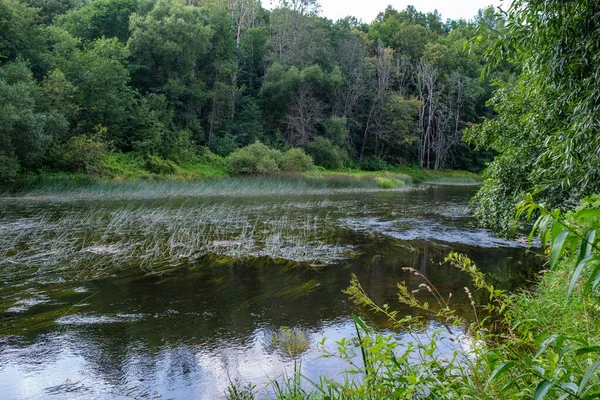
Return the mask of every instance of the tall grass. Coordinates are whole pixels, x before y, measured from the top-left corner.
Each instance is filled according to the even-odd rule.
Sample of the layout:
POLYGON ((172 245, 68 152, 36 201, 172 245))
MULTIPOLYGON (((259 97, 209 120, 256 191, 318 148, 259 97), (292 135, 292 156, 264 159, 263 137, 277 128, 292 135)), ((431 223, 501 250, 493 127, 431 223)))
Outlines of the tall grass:
POLYGON ((34 185, 4 194, 5 196, 36 199, 49 198, 53 200, 86 198, 97 199, 144 199, 174 197, 246 196, 267 195, 321 194, 355 191, 375 191, 381 189, 374 177, 358 178, 341 174, 323 175, 285 174, 285 175, 266 177, 247 177, 214 179, 198 181, 176 181, 172 180, 150 181, 85 181, 80 185, 73 186, 67 181, 46 181, 39 185, 34 185))

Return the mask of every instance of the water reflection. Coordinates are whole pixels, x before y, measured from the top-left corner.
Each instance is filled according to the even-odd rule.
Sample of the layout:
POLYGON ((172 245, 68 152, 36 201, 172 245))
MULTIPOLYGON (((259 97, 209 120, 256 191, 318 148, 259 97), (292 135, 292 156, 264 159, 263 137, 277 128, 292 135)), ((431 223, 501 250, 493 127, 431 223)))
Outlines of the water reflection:
MULTIPOLYGON (((60 276, 46 276, 42 279, 6 280, 0 291, 4 306, 0 315, 0 386, 7 399, 78 398, 185 398, 212 399, 222 397, 230 381, 252 382, 263 390, 269 379, 278 377, 284 370, 292 371, 293 361, 268 345, 270 335, 284 325, 306 330, 313 347, 302 355, 302 372, 315 381, 322 373, 341 379, 339 373, 348 366, 337 358, 321 359, 315 345, 326 337, 325 346, 335 351, 335 341, 354 334, 351 313, 360 313, 379 329, 387 329, 385 322, 356 309, 341 291, 347 287, 352 274, 356 274, 366 291, 379 303, 396 304, 396 282, 403 281, 416 288, 422 281, 401 268, 411 267, 426 275, 442 294, 454 293, 452 305, 468 319, 472 311, 462 289, 471 285, 466 275, 442 263, 448 252, 456 251, 468 254, 496 286, 507 289, 518 287, 531 278, 537 267, 536 258, 517 242, 496 239, 489 232, 477 228, 468 214, 468 202, 475 189, 459 187, 431 187, 426 189, 399 193, 381 193, 234 199, 191 199, 136 201, 134 206, 207 207, 225 202, 232 208, 241 207, 249 218, 285 217, 290 224, 318 215, 329 225, 319 227, 320 240, 353 249, 353 255, 332 265, 318 268, 259 255, 235 260, 209 254, 164 276, 141 276, 128 271, 103 279, 86 282, 73 282, 60 276)), ((118 201, 95 204, 52 204, 57 215, 78 207, 117 209, 132 206, 131 202, 118 201)), ((48 204, 32 204, 24 209, 6 209, 17 220, 48 204)), ((430 334, 441 327, 431 320, 422 335, 430 334)), ((461 343, 442 342, 443 346, 470 345, 467 338, 461 343)), ((425 292, 420 292, 423 301, 432 301, 425 292)), ((397 340, 411 340, 400 332, 397 340)), ((415 313, 399 306, 401 313, 415 313)))

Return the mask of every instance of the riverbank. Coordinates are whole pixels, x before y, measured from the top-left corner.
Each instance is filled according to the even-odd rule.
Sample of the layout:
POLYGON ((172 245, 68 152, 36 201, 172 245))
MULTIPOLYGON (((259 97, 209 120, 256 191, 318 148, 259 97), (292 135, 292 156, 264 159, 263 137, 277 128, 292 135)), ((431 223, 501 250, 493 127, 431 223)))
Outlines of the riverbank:
MULTIPOLYGON (((42 194, 63 193, 70 190, 80 190, 86 188, 92 190, 118 190, 119 187, 128 190, 136 187, 143 191, 151 185, 166 192, 168 188, 178 186, 218 186, 223 179, 242 179, 230 171, 225 160, 213 154, 205 154, 192 162, 178 164, 168 161, 157 159, 150 163, 142 157, 133 153, 109 154, 106 159, 106 167, 101 174, 91 174, 41 171, 37 173, 29 173, 19 176, 15 181, 0 188, 0 196, 20 196, 32 194, 42 194)), ((306 187, 316 189, 360 189, 396 189, 412 183, 461 184, 476 185, 481 183, 481 176, 468 171, 446 170, 436 171, 424 169, 413 165, 395 165, 384 171, 368 171, 352 168, 347 168, 333 171, 318 167, 309 172, 278 173, 262 177, 263 182, 270 180, 274 186, 306 187)), ((245 182, 258 182, 247 178, 245 182)), ((271 191, 268 186, 264 188, 267 192, 271 191)))

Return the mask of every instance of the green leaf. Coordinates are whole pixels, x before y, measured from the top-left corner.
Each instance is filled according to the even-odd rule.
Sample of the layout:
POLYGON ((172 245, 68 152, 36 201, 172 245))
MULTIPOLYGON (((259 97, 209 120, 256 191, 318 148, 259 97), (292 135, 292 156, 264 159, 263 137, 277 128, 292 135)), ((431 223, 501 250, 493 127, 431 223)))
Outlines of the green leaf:
POLYGON ((597 390, 589 394, 584 397, 581 397, 582 400, 589 400, 593 399, 598 400, 596 399, 600 398, 600 390, 597 390))
POLYGON ((561 385, 561 387, 562 389, 571 393, 572 394, 576 394, 578 390, 578 389, 577 385, 572 382, 568 382, 561 385))
POLYGON ((591 254, 592 247, 595 240, 596 234, 596 230, 590 230, 586 231, 584 235, 584 239, 582 240, 580 252, 578 258, 577 263, 581 262, 582 259, 591 254))
POLYGON ((567 295, 568 300, 573 290, 575 285, 580 277, 581 273, 587 264, 594 256, 588 255, 582 260, 581 261, 576 268, 571 279, 567 295))
POLYGON ((598 361, 597 361, 589 367, 582 379, 580 383, 578 392, 577 393, 578 395, 582 395, 585 391, 587 384, 595 371, 599 366, 600 368, 600 360, 598 361))
POLYGON ((539 235, 543 246, 546 247, 548 243, 549 239, 549 226, 551 219, 551 215, 545 215, 539 218, 539 235))
POLYGON ((593 347, 589 347, 581 348, 576 351, 576 355, 581 355, 591 353, 600 353, 600 346, 591 346, 593 347))
POLYGON ((553 268, 557 263, 565 247, 565 242, 569 234, 569 231, 565 230, 560 233, 553 242, 550 254, 550 267, 553 268))
POLYGON ((576 218, 579 219, 593 217, 600 217, 600 209, 582 209, 576 213, 576 218))
POLYGON ((543 380, 537 387, 533 397, 533 400, 539 400, 544 398, 547 394, 550 389, 554 384, 553 382, 547 380, 543 380))
POLYGON ((551 335, 546 338, 545 339, 543 335, 540 335, 540 337, 536 338, 536 342, 539 342, 540 339, 544 338, 539 347, 533 359, 537 359, 542 353, 544 353, 548 346, 559 338, 559 335, 555 334, 552 335, 551 335))
MULTIPOLYGON (((590 275, 584 286, 584 291, 588 291, 596 286, 600 281, 600 262, 594 269, 590 275)), ((595 261, 600 260, 600 256, 595 256, 591 261, 595 261)))
POLYGON ((564 230, 564 226, 561 222, 557 221, 555 221, 552 226, 551 233, 551 240, 554 244, 554 242, 560 233, 564 230))
POLYGON ((515 363, 511 361, 505 361, 501 363, 494 370, 487 381, 484 390, 488 390, 487 389, 492 382, 498 377, 502 375, 507 372, 510 367, 515 363))

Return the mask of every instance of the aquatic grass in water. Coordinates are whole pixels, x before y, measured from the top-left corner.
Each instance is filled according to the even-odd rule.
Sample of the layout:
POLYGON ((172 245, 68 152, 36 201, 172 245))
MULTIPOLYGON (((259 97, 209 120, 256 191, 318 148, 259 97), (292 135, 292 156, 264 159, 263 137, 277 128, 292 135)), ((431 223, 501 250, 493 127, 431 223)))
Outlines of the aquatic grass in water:
POLYGON ((192 264, 208 253, 239 259, 250 257, 270 257, 324 265, 343 258, 348 249, 342 249, 334 242, 325 241, 324 227, 331 225, 327 216, 314 216, 291 220, 285 216, 264 219, 249 216, 249 208, 220 203, 215 205, 145 206, 110 209, 104 208, 72 209, 57 217, 52 211, 41 209, 31 217, 12 220, 7 216, 0 217, 0 266, 5 274, 26 275, 65 272, 76 278, 85 279, 110 275, 116 270, 137 267, 146 273, 163 273, 179 266, 192 264))

